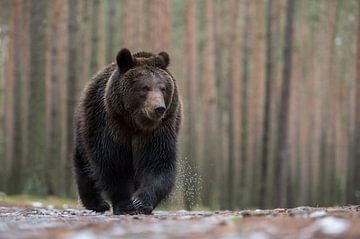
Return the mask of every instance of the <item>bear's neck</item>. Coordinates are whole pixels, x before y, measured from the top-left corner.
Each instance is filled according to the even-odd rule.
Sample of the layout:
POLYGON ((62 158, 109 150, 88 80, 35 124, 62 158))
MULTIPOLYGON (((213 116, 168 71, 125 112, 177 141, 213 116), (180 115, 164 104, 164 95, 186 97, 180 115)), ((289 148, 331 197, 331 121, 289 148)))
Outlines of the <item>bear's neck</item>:
POLYGON ((124 120, 124 115, 120 115, 112 114, 107 113, 107 121, 106 119, 107 124, 106 126, 107 130, 112 137, 115 142, 121 142, 128 139, 130 136, 131 138, 131 133, 133 130, 133 126, 130 124, 128 122, 125 118, 124 120))

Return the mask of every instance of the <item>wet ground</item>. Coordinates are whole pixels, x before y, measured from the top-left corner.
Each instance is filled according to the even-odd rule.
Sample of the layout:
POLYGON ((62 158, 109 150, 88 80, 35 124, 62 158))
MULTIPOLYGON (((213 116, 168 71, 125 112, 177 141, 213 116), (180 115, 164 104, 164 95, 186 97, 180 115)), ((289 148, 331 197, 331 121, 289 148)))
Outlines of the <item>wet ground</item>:
POLYGON ((32 207, 0 207, 0 239, 14 238, 55 239, 59 238, 74 239, 119 238, 224 238, 228 239, 237 238, 265 239, 280 238, 360 238, 360 207, 356 206, 325 208, 300 207, 292 209, 229 211, 208 212, 204 211, 156 211, 150 216, 141 215, 129 216, 114 216, 109 213, 99 214, 87 210, 71 209, 57 209, 34 206, 32 207))

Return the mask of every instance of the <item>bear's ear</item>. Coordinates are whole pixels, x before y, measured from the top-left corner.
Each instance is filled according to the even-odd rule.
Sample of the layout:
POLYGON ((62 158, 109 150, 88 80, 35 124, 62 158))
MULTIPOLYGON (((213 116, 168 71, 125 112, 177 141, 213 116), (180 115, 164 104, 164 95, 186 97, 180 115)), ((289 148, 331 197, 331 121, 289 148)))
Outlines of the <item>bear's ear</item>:
POLYGON ((165 68, 163 69, 167 68, 170 62, 169 56, 168 53, 164 52, 160 52, 158 55, 158 56, 162 61, 162 68, 165 68))
POLYGON ((117 64, 119 68, 120 72, 124 73, 130 69, 135 65, 135 63, 130 51, 126 48, 122 48, 118 53, 116 59, 117 64))

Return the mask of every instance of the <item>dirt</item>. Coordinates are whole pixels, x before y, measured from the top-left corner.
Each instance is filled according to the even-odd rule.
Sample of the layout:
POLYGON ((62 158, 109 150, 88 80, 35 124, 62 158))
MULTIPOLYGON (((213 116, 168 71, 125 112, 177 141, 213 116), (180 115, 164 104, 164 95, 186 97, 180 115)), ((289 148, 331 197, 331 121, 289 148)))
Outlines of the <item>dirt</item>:
POLYGON ((226 239, 239 238, 264 239, 287 238, 297 238, 301 239, 314 238, 360 238, 360 206, 321 208, 301 207, 290 209, 258 210, 230 211, 217 211, 213 212, 207 211, 156 211, 150 216, 141 215, 129 216, 115 216, 110 213, 100 214, 85 210, 77 209, 57 209, 50 207, 43 207, 40 205, 17 207, 10 206, 0 207, 0 239, 17 238, 85 239, 106 238, 222 238, 226 239))

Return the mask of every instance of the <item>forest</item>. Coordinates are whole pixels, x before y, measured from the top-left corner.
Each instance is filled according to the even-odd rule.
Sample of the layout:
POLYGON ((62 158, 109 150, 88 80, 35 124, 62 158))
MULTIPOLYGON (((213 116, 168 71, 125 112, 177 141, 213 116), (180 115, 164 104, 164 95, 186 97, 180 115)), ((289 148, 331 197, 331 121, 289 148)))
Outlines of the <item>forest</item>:
POLYGON ((115 60, 118 50, 125 47, 133 51, 168 52, 170 56, 170 71, 174 73, 183 102, 184 116, 179 143, 177 184, 168 203, 183 208, 233 209, 291 207, 302 205, 317 206, 329 206, 360 203, 360 3, 354 0, 147 0, 0 0, 0 191, 10 195, 26 194, 43 196, 50 195, 77 199, 77 194, 72 171, 73 133, 73 115, 82 90, 95 73, 115 60))

